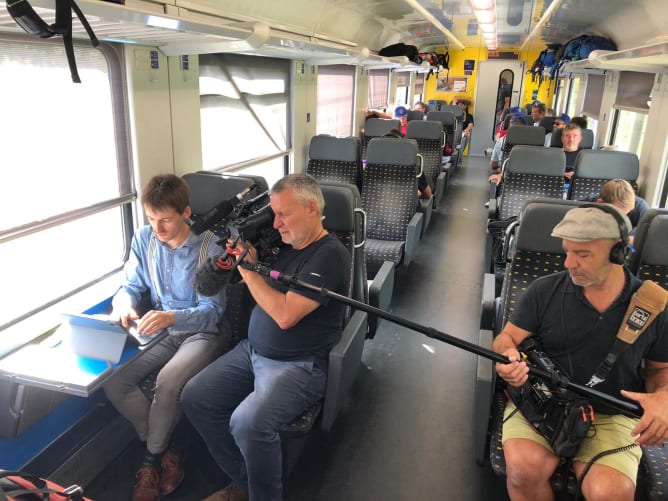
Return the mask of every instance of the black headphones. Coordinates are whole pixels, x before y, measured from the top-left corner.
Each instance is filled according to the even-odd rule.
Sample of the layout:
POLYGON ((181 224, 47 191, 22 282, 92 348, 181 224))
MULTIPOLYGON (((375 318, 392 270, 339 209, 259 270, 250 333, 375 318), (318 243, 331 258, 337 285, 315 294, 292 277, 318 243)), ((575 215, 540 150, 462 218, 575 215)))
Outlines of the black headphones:
POLYGON ((596 208, 613 216, 618 224, 621 241, 614 244, 610 250, 609 259, 611 263, 623 265, 626 261, 631 252, 629 238, 629 234, 626 223, 618 211, 604 204, 596 203, 589 203, 578 206, 581 208, 596 208))

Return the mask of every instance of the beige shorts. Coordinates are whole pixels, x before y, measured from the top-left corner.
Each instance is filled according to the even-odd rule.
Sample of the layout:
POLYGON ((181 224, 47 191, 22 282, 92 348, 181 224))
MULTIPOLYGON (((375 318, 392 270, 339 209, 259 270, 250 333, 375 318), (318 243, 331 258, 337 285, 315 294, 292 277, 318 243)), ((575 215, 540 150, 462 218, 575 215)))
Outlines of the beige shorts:
MULTIPOLYGON (((597 414, 588 436, 581 444, 573 460, 586 463, 599 453, 605 451, 625 446, 633 443, 631 432, 638 420, 621 415, 609 415, 597 414)), ((519 411, 508 417, 516 408, 512 402, 508 402, 504 414, 504 421, 502 436, 502 444, 507 440, 520 438, 530 440, 537 443, 553 453, 553 450, 545 438, 536 431, 522 415, 519 411)), ((631 479, 635 486, 642 449, 637 446, 627 450, 606 455, 598 459, 595 463, 605 465, 622 473, 631 479)))

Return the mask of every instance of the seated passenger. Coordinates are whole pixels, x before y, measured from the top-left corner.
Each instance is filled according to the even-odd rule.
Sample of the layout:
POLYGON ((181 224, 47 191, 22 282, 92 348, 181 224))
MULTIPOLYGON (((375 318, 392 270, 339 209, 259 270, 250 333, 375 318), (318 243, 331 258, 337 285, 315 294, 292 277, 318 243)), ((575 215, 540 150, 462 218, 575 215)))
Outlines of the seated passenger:
MULTIPOLYGON (((329 350, 340 340, 345 306, 320 294, 303 289, 293 289, 240 266, 238 270, 257 304, 253 309, 248 328, 248 337, 197 375, 183 390, 182 402, 185 413, 204 440, 215 461, 232 481, 229 486, 206 499, 213 500, 278 500, 282 498, 282 463, 281 442, 278 430, 323 397, 325 392, 329 350)), ((347 293, 352 258, 336 235, 327 233, 322 224, 324 201, 320 187, 311 176, 292 173, 278 181, 271 189, 270 203, 275 215, 273 224, 286 246, 281 249, 272 268, 291 274, 340 294, 347 293)), ((245 249, 250 249, 244 261, 251 265, 257 264, 257 251, 247 243, 240 244, 229 251, 239 255, 245 249)))
MULTIPOLYGON (((537 279, 527 289, 503 330, 494 340, 493 349, 510 359, 510 364, 496 363, 496 371, 509 385, 520 387, 528 380, 528 368, 518 352, 518 345, 532 333, 537 336, 543 350, 574 384, 586 384, 612 348, 632 295, 643 283, 617 262, 623 261, 620 248, 612 248, 620 243, 620 222, 611 214, 597 207, 572 208, 553 229, 552 236, 562 239, 565 253, 565 271, 537 279)), ((668 314, 664 310, 637 339, 632 348, 622 352, 604 381, 594 388, 615 397, 622 396, 638 403, 643 412, 642 418, 630 418, 604 404, 592 400, 595 413, 593 427, 580 445, 573 460, 573 468, 577 478, 581 478, 588 462, 597 457, 582 481, 581 492, 588 501, 633 500, 641 448, 637 446, 610 454, 598 456, 601 452, 628 445, 660 445, 668 438, 668 314)), ((506 467, 508 492, 512 500, 554 500, 549 480, 561 461, 549 444, 526 420, 513 404, 506 406, 502 436, 506 467)), ((606 206, 617 211, 629 231, 629 218, 612 206, 606 206)))
POLYGON ((471 104, 469 100, 463 97, 455 97, 452 102, 452 104, 460 107, 464 112, 464 116, 462 128, 462 136, 469 136, 474 126, 474 119, 471 113, 469 113, 469 105, 471 104))
POLYGON ((571 119, 571 123, 576 125, 580 127, 582 129, 586 129, 588 124, 588 122, 587 117, 583 116, 580 116, 576 117, 572 117, 571 119))
POLYGON ((547 133, 545 139, 545 144, 544 142, 545 147, 551 147, 551 140, 554 129, 562 129, 571 122, 569 117, 565 112, 558 117, 554 120, 553 125, 553 131, 547 133))
POLYGON ((534 126, 538 126, 541 119, 546 116, 547 109, 544 103, 534 102, 531 108, 531 118, 534 126))
POLYGON ((569 181, 572 177, 576 158, 580 150, 580 144, 582 140, 582 135, 581 128, 572 122, 565 126, 562 133, 562 148, 565 154, 566 160, 565 176, 569 181))
MULTIPOLYGON (((490 168, 492 172, 488 179, 488 183, 493 181, 499 186, 501 179, 501 162, 503 155, 504 135, 495 142, 490 161, 490 168)), ((509 127, 515 125, 527 125, 527 121, 525 117, 521 115, 516 115, 511 118, 509 125, 509 127)))
POLYGON ((632 227, 630 234, 631 243, 637 226, 642 216, 649 208, 647 202, 642 198, 636 195, 631 185, 628 181, 621 179, 613 179, 604 184, 596 201, 600 203, 605 203, 613 205, 618 208, 627 215, 631 223, 632 227))
POLYGON ((170 443, 172 433, 181 416, 180 397, 181 390, 188 380, 229 348, 229 333, 219 333, 218 326, 223 314, 224 304, 223 293, 208 298, 196 293, 193 284, 201 250, 207 255, 220 255, 224 250, 212 242, 207 244, 210 232, 194 235, 187 221, 191 214, 187 184, 179 177, 171 174, 152 177, 142 193, 141 199, 149 224, 135 232, 131 245, 131 254, 125 266, 125 282, 113 298, 113 314, 127 328, 129 321, 138 319, 139 307, 143 295, 150 295, 152 306, 138 321, 138 332, 152 336, 167 328, 169 334, 120 371, 104 385, 105 393, 118 412, 132 423, 141 441, 147 445, 132 496, 133 501, 153 501, 174 491, 183 479, 183 444, 170 443), (153 400, 148 400, 138 383, 159 368, 153 400))
POLYGON ((425 114, 427 113, 427 111, 425 103, 421 101, 419 101, 414 104, 413 109, 416 110, 420 111, 425 114))
POLYGON ((407 125, 407 116, 408 110, 403 106, 397 106, 394 111, 394 116, 387 113, 375 110, 371 110, 367 111, 367 118, 399 119, 401 123, 401 133, 405 136, 407 125))

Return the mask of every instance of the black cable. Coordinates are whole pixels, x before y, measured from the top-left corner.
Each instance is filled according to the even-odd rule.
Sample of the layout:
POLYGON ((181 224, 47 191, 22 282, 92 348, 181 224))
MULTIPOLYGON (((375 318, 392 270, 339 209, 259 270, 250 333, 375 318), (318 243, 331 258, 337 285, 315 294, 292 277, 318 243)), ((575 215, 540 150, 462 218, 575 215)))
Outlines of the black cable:
POLYGON ((622 452, 626 451, 638 446, 638 444, 633 443, 614 449, 607 450, 599 453, 594 456, 586 465, 581 476, 578 479, 576 490, 574 498, 574 501, 578 501, 581 488, 583 480, 593 464, 602 457, 615 453, 622 452))

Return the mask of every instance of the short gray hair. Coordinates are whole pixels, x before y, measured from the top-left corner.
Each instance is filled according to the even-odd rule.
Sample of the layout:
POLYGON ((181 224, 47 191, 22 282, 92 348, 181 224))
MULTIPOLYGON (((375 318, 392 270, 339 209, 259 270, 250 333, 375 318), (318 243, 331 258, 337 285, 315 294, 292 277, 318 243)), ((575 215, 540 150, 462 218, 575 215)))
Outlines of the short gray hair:
POLYGON ((281 192, 288 188, 293 189, 298 202, 302 205, 307 206, 310 201, 315 201, 320 216, 323 215, 325 204, 321 188, 315 179, 311 175, 300 173, 290 174, 282 178, 273 185, 270 191, 271 194, 281 192))

